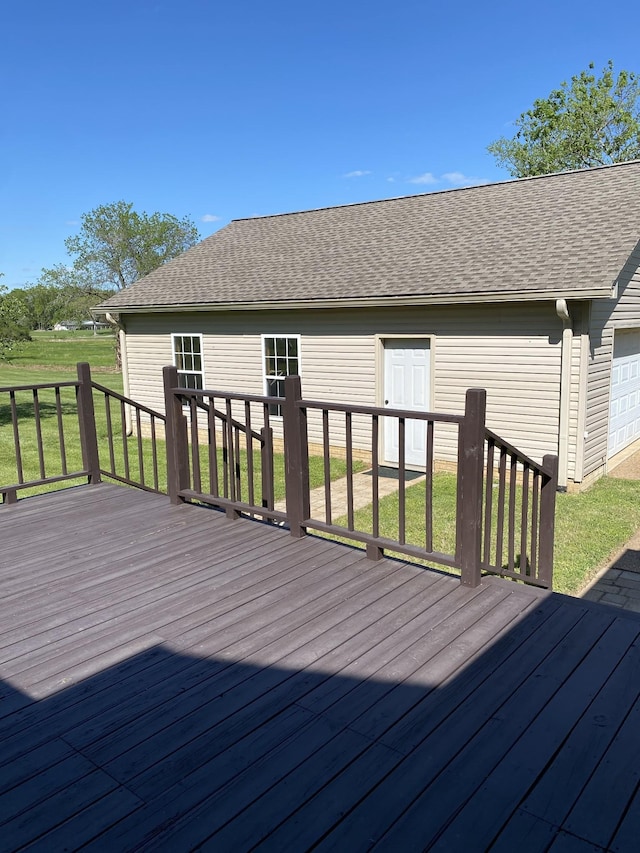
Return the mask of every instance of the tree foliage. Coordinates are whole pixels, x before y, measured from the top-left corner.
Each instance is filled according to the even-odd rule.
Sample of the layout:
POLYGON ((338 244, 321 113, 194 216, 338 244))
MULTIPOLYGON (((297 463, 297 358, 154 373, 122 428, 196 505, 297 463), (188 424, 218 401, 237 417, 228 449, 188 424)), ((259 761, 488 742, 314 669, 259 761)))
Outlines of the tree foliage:
POLYGON ((523 177, 621 162, 640 157, 640 79, 635 73, 623 70, 615 76, 613 62, 609 61, 599 78, 593 73, 594 65, 572 78, 570 83, 564 82, 546 98, 535 100, 531 109, 521 114, 515 123, 517 130, 513 138, 500 138, 488 146, 488 150, 513 176, 523 177))
POLYGON ((82 216, 80 233, 65 240, 65 245, 70 255, 74 256, 74 270, 92 282, 94 287, 112 286, 118 289, 125 288, 138 279, 180 254, 199 240, 197 228, 189 218, 179 219, 169 214, 138 214, 130 203, 120 201, 98 207, 82 216))
POLYGON ((25 318, 24 306, 18 293, 14 291, 8 291, 6 287, 0 285, 0 358, 5 358, 11 350, 15 348, 19 343, 30 339, 28 323, 25 318))

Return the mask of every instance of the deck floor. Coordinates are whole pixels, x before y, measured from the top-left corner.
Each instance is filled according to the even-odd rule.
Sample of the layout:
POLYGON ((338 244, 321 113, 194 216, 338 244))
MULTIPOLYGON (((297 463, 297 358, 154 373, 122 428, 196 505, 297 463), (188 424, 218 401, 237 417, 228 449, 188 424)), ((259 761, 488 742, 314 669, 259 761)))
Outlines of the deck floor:
POLYGON ((166 498, 105 484, 50 494, 0 508, 0 850, 169 850, 326 850, 551 851, 636 850, 640 836, 640 619, 631 614, 490 578, 477 590, 463 589, 455 578, 397 561, 368 562, 360 551, 314 537, 294 540, 286 531, 193 506, 171 506, 166 498))

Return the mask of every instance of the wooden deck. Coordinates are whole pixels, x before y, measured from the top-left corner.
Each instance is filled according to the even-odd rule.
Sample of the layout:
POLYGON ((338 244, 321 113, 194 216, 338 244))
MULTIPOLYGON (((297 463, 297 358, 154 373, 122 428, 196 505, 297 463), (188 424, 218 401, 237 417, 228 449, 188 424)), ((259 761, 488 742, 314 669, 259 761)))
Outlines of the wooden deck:
POLYGON ((342 850, 543 851, 637 850, 640 833, 640 619, 617 611, 491 578, 478 589, 463 589, 455 578, 395 561, 368 562, 359 551, 310 536, 296 541, 285 531, 194 506, 171 506, 166 498, 108 484, 59 492, 0 508, 0 793, 0 850, 170 850, 342 850))

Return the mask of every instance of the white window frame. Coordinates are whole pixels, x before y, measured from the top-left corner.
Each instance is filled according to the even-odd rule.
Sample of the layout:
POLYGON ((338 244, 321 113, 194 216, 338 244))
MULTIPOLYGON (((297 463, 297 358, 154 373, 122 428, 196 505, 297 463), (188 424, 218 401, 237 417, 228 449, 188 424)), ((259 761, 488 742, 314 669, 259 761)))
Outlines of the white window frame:
MULTIPOLYGON (((284 374, 287 375, 302 375, 301 342, 301 335, 298 333, 274 333, 261 334, 262 364, 262 368, 264 396, 270 396, 268 386, 269 380, 275 380, 281 378, 276 374, 268 374, 266 361, 267 357, 266 348, 266 341, 269 339, 275 339, 296 340, 297 348, 297 357, 298 367, 297 374, 284 374)), ((282 417, 281 411, 275 411, 270 414, 274 417, 282 417)), ((282 407, 274 405, 274 408, 280 409, 282 407)), ((288 351, 286 357, 288 363, 288 351)))
POLYGON ((203 334, 190 332, 177 332, 171 334, 171 340, 172 362, 178 371, 178 375, 200 375, 202 382, 202 389, 206 388, 205 373, 204 351, 203 346, 203 334), (176 338, 198 338, 200 343, 200 348, 201 370, 188 370, 178 367, 176 347, 176 338))

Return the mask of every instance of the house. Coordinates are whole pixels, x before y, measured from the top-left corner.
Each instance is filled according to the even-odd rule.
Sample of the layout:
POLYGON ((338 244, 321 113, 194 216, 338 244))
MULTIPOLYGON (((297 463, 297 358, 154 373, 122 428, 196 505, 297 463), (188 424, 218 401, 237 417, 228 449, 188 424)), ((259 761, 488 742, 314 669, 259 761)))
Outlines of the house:
MULTIPOLYGON (((612 166, 317 210, 237 220, 100 306, 120 318, 127 393, 153 407, 162 407, 161 366, 175 362, 185 385, 271 395, 281 393, 284 375, 300 373, 305 398, 460 413, 467 387, 487 388, 487 425, 535 459, 558 452, 561 486, 583 488, 612 467, 640 442, 640 160, 612 166)), ((445 433, 435 443, 439 459, 455 463, 455 441, 445 433)), ((392 464, 397 458, 392 438, 382 432, 381 456, 392 464)), ((411 449, 421 438, 408 436, 407 464, 420 464, 411 449)), ((320 441, 321 424, 309 420, 310 442, 320 441)), ((355 434, 354 440, 366 449, 368 436, 355 434)))
POLYGON ((75 331, 79 329, 86 330, 91 330, 95 331, 99 329, 105 329, 109 328, 109 324, 98 320, 91 319, 91 320, 78 321, 74 320, 62 320, 55 324, 53 328, 54 331, 75 331))

